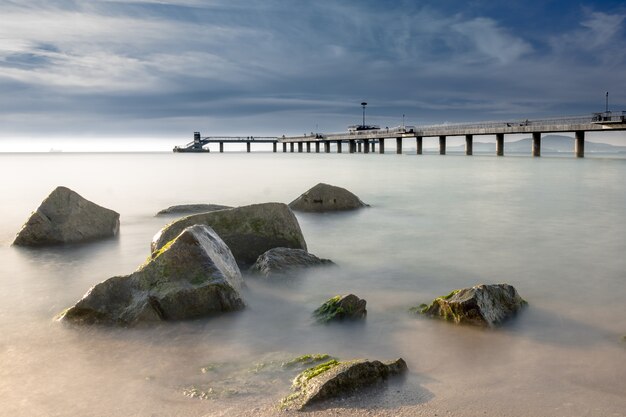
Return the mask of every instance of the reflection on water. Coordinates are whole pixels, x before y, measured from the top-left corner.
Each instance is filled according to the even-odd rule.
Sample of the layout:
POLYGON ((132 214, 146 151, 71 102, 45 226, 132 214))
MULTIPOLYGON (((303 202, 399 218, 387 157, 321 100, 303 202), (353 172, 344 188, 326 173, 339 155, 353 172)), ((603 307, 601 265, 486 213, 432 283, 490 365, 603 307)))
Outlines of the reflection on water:
POLYGON ((406 380, 354 400, 333 405, 355 413, 367 408, 378 414, 415 415, 418 411, 447 412, 458 415, 622 415, 626 405, 626 348, 619 338, 626 333, 624 322, 626 225, 623 209, 626 205, 626 161, 610 159, 512 158, 444 156, 260 154, 188 155, 86 155, 0 155, 2 181, 3 211, 0 229, 0 416, 252 415, 273 414, 272 404, 289 392, 290 373, 274 369, 247 373, 257 365, 307 353, 327 353, 343 359, 362 357, 385 360, 403 356, 412 371, 406 380), (339 267, 309 270, 279 283, 246 276, 246 310, 220 317, 136 329, 72 328, 52 321, 53 316, 80 298, 90 286, 109 277, 131 272, 147 258, 152 235, 171 218, 154 218, 156 211, 174 204, 195 202, 237 205, 268 201, 288 202, 319 181, 349 188, 373 207, 350 213, 297 215, 312 253, 335 261, 339 267), (8 246, 30 211, 56 186, 61 184, 121 213, 121 236, 92 244, 33 250, 8 246), (454 289, 479 283, 509 282, 531 304, 518 318, 499 331, 484 331, 410 316, 408 308, 454 289), (326 299, 349 291, 368 301, 368 317, 364 323, 317 325, 309 314, 326 299), (183 395, 193 391, 219 393, 218 398, 183 395), (211 364, 227 364, 217 372, 201 372, 211 364))

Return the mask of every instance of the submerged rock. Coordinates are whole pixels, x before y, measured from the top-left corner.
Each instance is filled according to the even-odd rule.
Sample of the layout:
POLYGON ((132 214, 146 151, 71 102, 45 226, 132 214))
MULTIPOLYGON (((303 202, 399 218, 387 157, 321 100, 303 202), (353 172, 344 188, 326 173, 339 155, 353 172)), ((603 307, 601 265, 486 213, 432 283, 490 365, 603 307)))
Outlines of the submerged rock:
POLYGON ((267 276, 278 274, 283 274, 296 269, 322 265, 334 265, 333 262, 327 259, 323 259, 309 253, 305 250, 301 249, 284 248, 280 247, 271 249, 264 253, 256 260, 255 264, 251 267, 251 271, 267 276))
POLYGON ((322 183, 319 183, 304 193, 289 204, 290 208, 297 211, 314 212, 339 211, 348 210, 352 210, 367 206, 367 204, 363 203, 358 197, 346 189, 339 187, 322 183))
POLYGON ((204 224, 214 229, 228 246, 232 252, 238 264, 243 267, 252 265, 260 255, 270 249, 277 247, 293 248, 307 250, 306 243, 297 220, 287 205, 280 203, 264 203, 193 215, 182 218, 166 226, 155 235, 152 242, 152 251, 155 253, 185 228, 195 224, 204 224))
POLYGON ((330 355, 326 354, 305 354, 292 359, 286 362, 281 363, 283 368, 290 368, 302 366, 302 367, 307 366, 321 362, 325 362, 333 359, 330 355))
POLYGON ((227 206, 214 204, 187 204, 183 205, 179 205, 171 206, 166 209, 159 211, 156 216, 168 215, 179 214, 192 214, 208 212, 232 208, 231 206, 227 206))
POLYGON ((489 327, 495 327, 515 315, 527 302, 523 300, 513 286, 506 284, 483 284, 472 287, 453 291, 446 296, 438 297, 429 305, 422 305, 418 308, 411 309, 428 316, 442 318, 458 324, 468 324, 489 327))
POLYGON ((366 300, 359 298, 352 294, 342 296, 336 296, 328 300, 312 313, 318 322, 325 323, 332 321, 340 321, 346 319, 355 320, 365 318, 367 313, 366 308, 366 300))
POLYGON ((102 323, 107 324, 131 325, 141 322, 151 322, 187 319, 242 309, 244 302, 239 292, 243 283, 240 271, 229 249, 215 232, 209 227, 202 225, 195 225, 185 229, 136 271, 130 275, 113 277, 91 288, 81 300, 60 315, 61 320, 82 324, 102 323))
POLYGON ((383 363, 379 361, 357 360, 342 362, 331 360, 306 370, 299 374, 294 380, 292 386, 294 393, 284 398, 281 402, 281 408, 297 410, 302 410, 316 403, 336 398, 353 395, 362 389, 387 379, 388 377, 405 373, 408 369, 405 361, 401 358, 394 361, 383 363))
POLYGON ((22 246, 40 246, 90 241, 107 237, 115 236, 119 230, 119 214, 112 210, 105 208, 85 199, 77 193, 67 187, 59 186, 43 201, 37 210, 33 212, 16 237, 12 244, 22 246))

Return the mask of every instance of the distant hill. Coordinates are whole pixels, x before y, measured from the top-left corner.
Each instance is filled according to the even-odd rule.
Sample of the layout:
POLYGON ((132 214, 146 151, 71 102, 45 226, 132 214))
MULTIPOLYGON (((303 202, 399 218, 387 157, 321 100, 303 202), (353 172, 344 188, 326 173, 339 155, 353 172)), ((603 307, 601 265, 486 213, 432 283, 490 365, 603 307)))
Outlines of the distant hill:
MULTIPOLYGON (((542 152, 574 152, 574 138, 568 136, 556 135, 546 135, 542 136, 541 145, 542 152)), ((585 141, 585 152, 621 153, 622 152, 626 153, 626 146, 616 146, 604 143, 598 143, 585 141)), ((505 152, 511 152, 530 153, 532 148, 532 138, 525 138, 520 140, 510 142, 505 140, 504 148, 505 152)), ((475 152, 496 152, 496 144, 474 141, 473 148, 475 152)), ((446 147, 450 151, 465 151, 465 145, 459 145, 446 147)))

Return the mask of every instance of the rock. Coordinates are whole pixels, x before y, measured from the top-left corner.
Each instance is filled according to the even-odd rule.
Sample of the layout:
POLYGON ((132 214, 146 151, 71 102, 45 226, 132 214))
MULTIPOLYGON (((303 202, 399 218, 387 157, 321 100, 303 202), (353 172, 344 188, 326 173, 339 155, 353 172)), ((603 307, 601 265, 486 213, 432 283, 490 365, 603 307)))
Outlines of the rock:
POLYGON ((259 273, 266 276, 277 274, 283 274, 296 269, 322 265, 334 265, 333 262, 327 259, 322 259, 301 249, 284 248, 280 247, 271 249, 259 256, 255 263, 251 268, 251 271, 259 273))
POLYGON ((187 216, 173 222, 161 229, 153 238, 152 247, 153 254, 187 227, 196 224, 204 224, 213 228, 229 247, 240 267, 246 267, 252 265, 260 255, 270 249, 277 247, 293 248, 307 250, 306 243, 297 220, 287 205, 280 203, 264 203, 187 216))
POLYGON ((208 212, 233 208, 228 206, 213 204, 186 204, 184 205, 179 205, 171 206, 166 209, 159 211, 155 216, 169 215, 188 214, 192 214, 208 212))
POLYGON ((350 319, 353 320, 365 318, 367 313, 366 308, 366 300, 359 298, 352 294, 342 296, 336 296, 328 300, 315 310, 313 314, 317 321, 322 323, 326 323, 330 321, 338 321, 346 319, 350 319))
POLYGON ((115 236, 119 230, 119 214, 114 211, 100 206, 85 199, 75 192, 63 186, 59 186, 43 201, 37 210, 33 212, 16 237, 12 244, 22 246, 40 246, 91 241, 107 237, 115 236))
POLYGON ((306 354, 294 358, 288 361, 282 363, 282 368, 290 368, 302 366, 303 367, 309 367, 314 364, 321 362, 326 362, 333 359, 330 355, 326 354, 306 354))
POLYGON ((82 324, 102 323, 107 324, 132 325, 143 322, 190 319, 218 313, 239 310, 245 306, 239 292, 243 283, 240 271, 229 249, 216 233, 209 227, 202 225, 195 225, 185 229, 143 265, 130 275, 113 277, 91 288, 80 301, 60 315, 61 320, 82 324))
POLYGON ((341 211, 348 210, 352 210, 367 206, 367 204, 363 203, 358 197, 346 189, 322 183, 320 183, 315 186, 304 193, 289 204, 290 208, 297 211, 314 212, 341 211))
POLYGON ((515 315, 527 302, 523 300, 513 286, 506 284, 495 284, 487 285, 484 284, 453 291, 446 296, 438 297, 429 305, 422 305, 418 308, 412 309, 428 316, 435 317, 440 317, 458 324, 469 324, 487 327, 495 327, 515 315))
POLYGON ((336 398, 352 395, 362 389, 387 379, 388 377, 405 373, 408 369, 405 361, 401 358, 395 361, 384 363, 379 361, 357 360, 342 362, 332 360, 308 369, 299 374, 294 380, 292 386, 294 393, 284 398, 281 402, 281 409, 303 410, 316 403, 336 398))

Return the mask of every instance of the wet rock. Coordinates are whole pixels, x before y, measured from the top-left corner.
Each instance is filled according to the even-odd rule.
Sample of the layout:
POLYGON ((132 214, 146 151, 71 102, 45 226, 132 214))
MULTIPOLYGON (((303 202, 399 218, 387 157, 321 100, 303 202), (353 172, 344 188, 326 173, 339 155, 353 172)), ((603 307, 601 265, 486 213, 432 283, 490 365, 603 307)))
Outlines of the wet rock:
POLYGON ((277 247, 293 248, 307 250, 306 243, 297 220, 287 205, 280 203, 264 203, 193 215, 182 218, 167 225, 154 236, 152 243, 152 252, 156 252, 185 228, 195 224, 204 224, 214 229, 231 250, 238 264, 242 267, 247 267, 253 264, 259 256, 270 249, 277 247))
POLYGON ((372 386, 392 376, 404 374, 408 369, 405 361, 401 358, 394 361, 383 363, 379 361, 357 360, 342 362, 332 360, 308 369, 299 374, 294 380, 292 386, 293 393, 281 400, 281 409, 303 410, 314 404, 333 399, 353 395, 363 388, 372 386))
POLYGON ((439 317, 458 324, 468 324, 487 327, 495 327, 517 314, 519 310, 527 304, 519 295, 517 291, 513 286, 506 284, 493 284, 487 285, 484 284, 453 291, 448 295, 436 298, 430 305, 423 305, 412 310, 433 317, 439 317))
POLYGON ((64 321, 81 324, 101 323, 106 324, 132 325, 142 322, 152 322, 188 319, 237 310, 244 308, 244 302, 239 292, 243 283, 240 271, 229 249, 215 232, 209 227, 202 225, 195 225, 185 229, 136 271, 130 275, 113 277, 91 288, 81 300, 61 314, 59 318, 64 321))
POLYGON ((367 204, 363 203, 358 197, 346 189, 339 187, 322 183, 319 183, 304 193, 289 204, 290 208, 297 211, 314 212, 341 211, 348 210, 352 210, 367 206, 367 204))
POLYGON ((309 367, 314 364, 322 362, 326 362, 333 359, 330 355, 326 354, 305 354, 292 359, 288 361, 282 363, 282 367, 285 368, 303 367, 305 366, 309 367))
POLYGON ((33 212, 16 237, 12 244, 22 246, 40 246, 91 241, 116 235, 119 230, 119 214, 112 210, 105 208, 85 199, 77 193, 66 187, 59 186, 43 201, 37 210, 33 212))
POLYGON ((331 260, 320 258, 301 249, 284 248, 273 248, 262 254, 251 268, 251 272, 256 272, 266 276, 278 274, 283 274, 298 269, 315 266, 324 265, 335 265, 331 260))
POLYGON ((194 214, 214 211, 233 208, 231 206, 227 206, 214 204, 187 204, 183 205, 179 205, 171 206, 166 209, 159 211, 156 216, 170 215, 189 214, 194 214))
POLYGON ((326 323, 332 321, 340 321, 346 319, 355 320, 365 318, 367 313, 366 308, 366 300, 359 298, 353 294, 342 296, 336 296, 328 300, 315 310, 313 314, 317 321, 321 323, 326 323))

